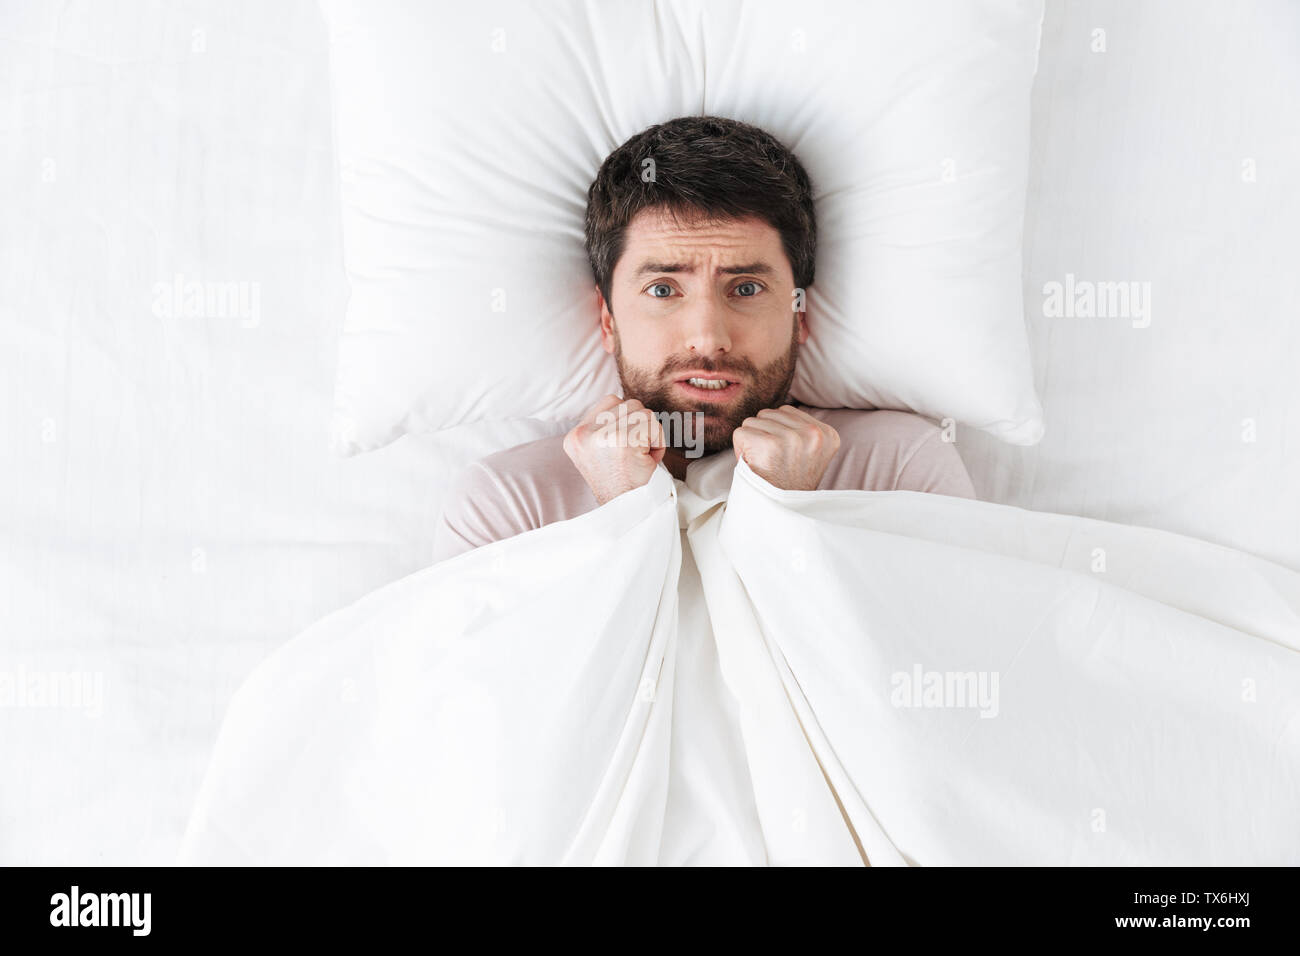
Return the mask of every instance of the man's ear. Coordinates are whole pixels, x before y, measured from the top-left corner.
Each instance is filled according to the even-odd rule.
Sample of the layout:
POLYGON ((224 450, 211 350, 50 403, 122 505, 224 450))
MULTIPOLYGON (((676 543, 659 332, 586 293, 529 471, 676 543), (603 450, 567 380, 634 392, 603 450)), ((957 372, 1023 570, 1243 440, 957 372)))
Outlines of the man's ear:
POLYGON ((797 318, 797 331, 798 341, 801 346, 805 343, 810 334, 807 319, 807 301, 805 296, 804 303, 804 311, 799 311, 795 313, 797 318))
POLYGON ((597 287, 597 295, 600 308, 600 325, 603 349, 609 354, 615 354, 615 343, 613 329, 613 315, 599 287, 597 287))

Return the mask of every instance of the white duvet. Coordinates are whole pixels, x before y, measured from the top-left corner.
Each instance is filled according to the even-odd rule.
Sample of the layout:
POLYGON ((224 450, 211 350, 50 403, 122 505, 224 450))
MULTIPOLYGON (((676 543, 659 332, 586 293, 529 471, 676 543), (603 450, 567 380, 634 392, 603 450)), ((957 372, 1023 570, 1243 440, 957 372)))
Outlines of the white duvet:
POLYGON ((688 484, 659 469, 649 483, 588 514, 482 548, 399 580, 313 626, 262 663, 232 702, 181 850, 183 864, 462 863, 575 864, 1300 864, 1300 575, 1245 554, 1164 532, 914 492, 783 492, 721 454, 692 466, 688 484))

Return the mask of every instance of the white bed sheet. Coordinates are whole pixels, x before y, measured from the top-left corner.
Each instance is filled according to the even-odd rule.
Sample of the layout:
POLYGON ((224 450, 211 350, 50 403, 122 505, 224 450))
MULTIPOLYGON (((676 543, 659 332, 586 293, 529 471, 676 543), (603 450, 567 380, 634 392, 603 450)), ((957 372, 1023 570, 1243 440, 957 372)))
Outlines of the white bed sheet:
POLYGON ((1289 865, 1300 861, 1300 698, 1300 574, 1226 548, 1163 532, 917 492, 779 491, 736 460, 717 455, 675 482, 661 466, 644 486, 593 512, 463 554, 395 582, 297 636, 254 674, 232 701, 180 857, 202 865, 430 864, 623 865, 1094 865, 1289 865), (1100 544, 1112 557, 1103 573, 1092 557, 1100 544))
POLYGON ((1287 0, 1255 0, 1232 5, 1206 0, 1093 0, 1047 5, 1033 106, 1032 147, 1026 228, 1025 293, 1036 383, 1045 411, 1045 437, 1035 448, 1008 447, 963 428, 957 440, 981 497, 1018 506, 1147 526, 1195 536, 1300 568, 1300 236, 1300 187, 1300 6, 1287 0), (1068 275, 1088 282, 1150 282, 1150 325, 1135 329, 1136 318, 1045 318, 1043 287, 1068 275))
POLYGON ((254 664, 319 617, 428 563, 443 489, 471 459, 560 429, 557 424, 528 421, 493 423, 417 439, 344 462, 328 452, 336 332, 346 291, 338 235, 337 183, 331 158, 324 28, 312 0, 278 3, 3 4, 0 15, 0 179, 6 186, 0 218, 0 426, 8 453, 0 475, 0 674, 28 678, 87 672, 103 682, 98 718, 86 707, 33 706, 31 697, 0 707, 0 864, 162 864, 171 863, 227 702, 254 664), (260 282, 259 321, 211 316, 165 319, 153 312, 155 285, 179 274, 189 279, 260 282))

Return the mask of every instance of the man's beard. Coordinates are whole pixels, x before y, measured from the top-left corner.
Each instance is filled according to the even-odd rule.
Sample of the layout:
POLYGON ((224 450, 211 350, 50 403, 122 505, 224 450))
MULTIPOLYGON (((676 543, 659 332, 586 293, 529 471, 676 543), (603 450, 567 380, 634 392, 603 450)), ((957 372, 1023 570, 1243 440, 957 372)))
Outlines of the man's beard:
POLYGON ((703 454, 707 455, 731 448, 733 431, 763 408, 774 408, 787 403, 795 372, 799 347, 797 321, 794 325, 789 352, 760 369, 745 359, 723 362, 702 358, 675 358, 657 373, 629 366, 624 360, 617 328, 614 329, 615 356, 624 399, 638 399, 647 409, 657 413, 703 413, 704 427, 703 454), (698 370, 744 381, 740 397, 720 402, 684 396, 675 387, 675 379, 683 372, 698 370))

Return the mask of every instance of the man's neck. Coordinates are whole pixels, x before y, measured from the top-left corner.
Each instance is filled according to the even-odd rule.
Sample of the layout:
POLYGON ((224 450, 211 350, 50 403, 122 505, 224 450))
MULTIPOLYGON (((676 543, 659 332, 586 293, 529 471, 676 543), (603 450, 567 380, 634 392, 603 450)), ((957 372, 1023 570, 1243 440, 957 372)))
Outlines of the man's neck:
POLYGON ((688 460, 681 449, 669 447, 665 452, 662 462, 674 478, 685 481, 687 467, 691 460, 699 460, 698 458, 688 460))

